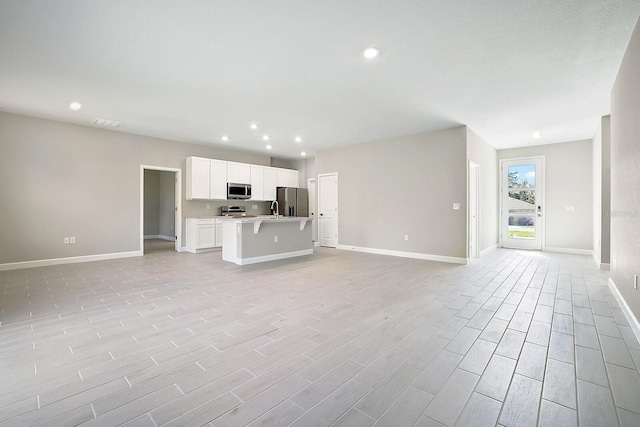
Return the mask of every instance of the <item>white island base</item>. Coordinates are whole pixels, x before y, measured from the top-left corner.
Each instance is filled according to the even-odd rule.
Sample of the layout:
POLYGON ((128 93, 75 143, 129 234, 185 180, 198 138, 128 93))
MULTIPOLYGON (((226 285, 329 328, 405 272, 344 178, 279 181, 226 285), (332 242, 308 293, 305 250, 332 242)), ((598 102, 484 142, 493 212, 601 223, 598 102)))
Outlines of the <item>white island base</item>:
POLYGON ((311 231, 311 218, 283 217, 278 219, 272 218, 248 218, 223 220, 223 226, 222 259, 240 265, 244 265, 289 258, 313 254, 313 245, 311 231))

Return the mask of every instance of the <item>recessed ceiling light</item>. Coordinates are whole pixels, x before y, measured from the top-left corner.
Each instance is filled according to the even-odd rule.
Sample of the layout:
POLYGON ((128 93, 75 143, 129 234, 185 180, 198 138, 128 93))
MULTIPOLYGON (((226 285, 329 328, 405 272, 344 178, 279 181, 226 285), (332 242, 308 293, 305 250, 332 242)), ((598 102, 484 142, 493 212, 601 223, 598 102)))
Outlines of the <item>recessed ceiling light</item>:
POLYGON ((271 150, 272 148, 272 146, 271 145, 267 145, 266 148, 267 150, 271 150))
POLYGON ((378 56, 380 52, 380 49, 376 47, 372 46, 367 48, 363 51, 363 56, 368 59, 372 59, 378 56))
POLYGON ((224 134, 221 138, 221 140, 226 142, 229 141, 229 137, 225 135, 224 134))
POLYGON ((303 141, 303 138, 299 136, 298 136, 294 138, 295 142, 299 143, 303 141))
POLYGON ((258 129, 258 125, 256 123, 252 123, 251 125, 250 123, 250 128, 254 130, 258 129))
POLYGON ((77 111, 81 109, 83 105, 83 104, 77 101, 74 101, 69 104, 69 108, 74 111, 77 111))
POLYGON ((302 156, 306 156, 306 151, 305 153, 304 151, 299 154, 302 156))
POLYGON ((537 139, 541 137, 542 136, 540 132, 538 131, 534 132, 533 133, 533 138, 537 139))
POLYGON ((265 141, 271 140, 270 139, 269 135, 263 135, 262 139, 265 141))

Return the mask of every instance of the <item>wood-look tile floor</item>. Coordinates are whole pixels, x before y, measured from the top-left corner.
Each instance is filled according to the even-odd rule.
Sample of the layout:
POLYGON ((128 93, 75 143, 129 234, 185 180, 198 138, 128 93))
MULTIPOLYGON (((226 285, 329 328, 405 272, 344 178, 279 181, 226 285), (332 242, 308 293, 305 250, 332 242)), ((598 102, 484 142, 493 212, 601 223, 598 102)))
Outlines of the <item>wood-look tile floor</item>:
POLYGON ((284 425, 305 426, 352 425, 445 426, 572 426, 640 425, 640 347, 607 284, 607 276, 586 256, 498 250, 469 265, 463 266, 318 248, 312 256, 242 267, 221 261, 219 252, 194 255, 163 251, 157 246, 143 257, 0 272, 0 426, 55 425, 198 426, 284 425))

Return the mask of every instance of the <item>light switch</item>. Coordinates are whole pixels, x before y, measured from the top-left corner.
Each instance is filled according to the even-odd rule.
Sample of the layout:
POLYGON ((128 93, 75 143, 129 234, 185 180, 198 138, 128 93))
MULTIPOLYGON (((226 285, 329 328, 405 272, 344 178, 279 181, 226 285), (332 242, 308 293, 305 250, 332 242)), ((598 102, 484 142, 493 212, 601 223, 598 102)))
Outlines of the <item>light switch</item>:
POLYGON ((453 210, 460 210, 460 203, 453 203, 453 210))

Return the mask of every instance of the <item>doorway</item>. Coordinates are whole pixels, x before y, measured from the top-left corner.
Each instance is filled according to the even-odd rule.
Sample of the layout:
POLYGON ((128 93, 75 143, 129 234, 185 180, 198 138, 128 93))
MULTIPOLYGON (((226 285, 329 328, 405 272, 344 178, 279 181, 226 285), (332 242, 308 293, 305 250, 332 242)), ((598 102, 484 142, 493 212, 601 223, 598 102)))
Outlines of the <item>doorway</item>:
POLYGON ((335 248, 338 244, 338 173, 331 173, 329 174, 322 174, 318 175, 318 200, 319 222, 319 240, 320 246, 331 247, 335 248))
POLYGON ((501 246, 508 248, 542 250, 544 245, 544 157, 528 157, 530 158, 506 159, 500 161, 501 181, 501 246))
POLYGON ((181 169, 141 165, 140 174, 140 254, 161 251, 169 246, 173 251, 181 252, 181 228, 182 223, 181 212, 181 169), (145 245, 145 241, 149 242, 149 245, 145 245))
POLYGON ((479 198, 480 186, 480 168, 479 164, 473 161, 470 161, 469 168, 469 233, 468 237, 469 243, 469 258, 479 258, 480 254, 480 235, 479 206, 480 202, 479 198))
POLYGON ((314 245, 318 245, 318 227, 316 215, 317 211, 317 187, 315 178, 310 178, 307 183, 309 203, 309 214, 312 219, 312 240, 314 243, 314 245))

